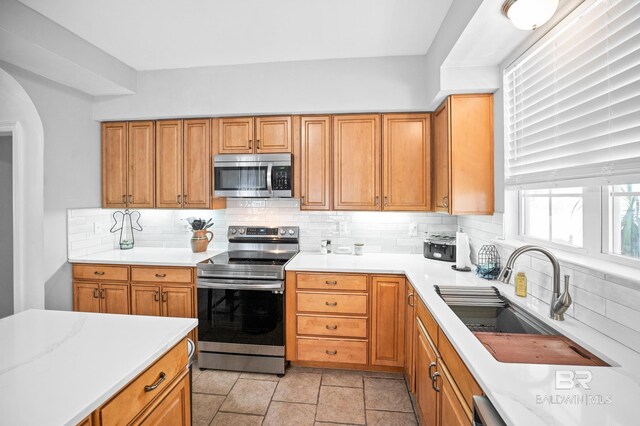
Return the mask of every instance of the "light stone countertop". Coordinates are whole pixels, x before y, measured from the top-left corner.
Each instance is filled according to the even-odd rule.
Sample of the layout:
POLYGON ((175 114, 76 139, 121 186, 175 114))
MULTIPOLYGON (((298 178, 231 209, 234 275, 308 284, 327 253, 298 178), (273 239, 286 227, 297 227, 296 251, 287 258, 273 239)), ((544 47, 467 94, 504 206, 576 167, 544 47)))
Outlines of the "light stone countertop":
POLYGON ((195 267, 198 263, 218 254, 224 252, 224 250, 210 250, 200 253, 194 253, 188 248, 157 248, 138 247, 128 250, 122 250, 116 249, 98 253, 77 257, 68 258, 69 263, 121 264, 134 265, 146 265, 195 267))
POLYGON ((348 272, 355 273, 404 274, 412 284, 505 422, 511 425, 629 425, 638 423, 638 398, 640 394, 640 354, 570 317, 562 322, 548 319, 548 307, 531 297, 521 298, 515 296, 513 286, 494 281, 483 280, 470 273, 452 271, 450 263, 425 259, 421 254, 366 254, 362 256, 311 253, 301 252, 285 268, 291 271, 348 272), (455 285, 494 286, 514 304, 521 306, 538 318, 611 364, 613 367, 587 367, 502 363, 495 359, 435 292, 434 285, 455 285), (591 371, 590 390, 575 388, 570 390, 556 389, 556 370, 591 371), (600 404, 596 402, 606 402, 610 397, 610 403, 600 404))
POLYGON ((75 425, 106 401, 188 334, 198 324, 196 319, 86 313, 39 310, 29 310, 0 320, 0 425, 75 425))

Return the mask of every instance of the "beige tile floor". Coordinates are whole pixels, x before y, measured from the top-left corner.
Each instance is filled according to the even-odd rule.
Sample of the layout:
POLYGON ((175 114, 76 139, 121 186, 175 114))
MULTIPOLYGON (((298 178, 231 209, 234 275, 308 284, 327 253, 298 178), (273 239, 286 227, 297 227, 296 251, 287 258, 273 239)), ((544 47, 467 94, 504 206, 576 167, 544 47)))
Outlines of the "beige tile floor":
POLYGON ((290 367, 284 377, 280 378, 275 375, 209 370, 202 371, 195 367, 193 373, 193 424, 197 426, 216 425, 248 426, 252 425, 287 426, 362 425, 385 426, 418 425, 403 374, 290 367))

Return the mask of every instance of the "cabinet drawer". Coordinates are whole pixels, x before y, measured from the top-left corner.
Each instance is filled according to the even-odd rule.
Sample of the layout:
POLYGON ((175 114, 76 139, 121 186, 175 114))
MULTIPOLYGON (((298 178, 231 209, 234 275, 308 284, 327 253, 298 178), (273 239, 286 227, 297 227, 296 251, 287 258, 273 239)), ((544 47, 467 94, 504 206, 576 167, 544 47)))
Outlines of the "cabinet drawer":
POLYGON ((323 339, 303 338, 301 337, 297 339, 297 345, 298 359, 304 361, 314 361, 344 363, 357 364, 367 364, 367 341, 358 341, 331 339, 323 339))
POLYGON ((298 273, 296 279, 298 289, 346 290, 357 291, 367 291, 367 275, 344 275, 322 274, 302 274, 298 273))
POLYGON ((421 297, 414 297, 415 303, 416 316, 420 319, 429 335, 429 336, 436 346, 438 346, 438 332, 439 328, 435 320, 420 298, 421 297))
POLYGON ((363 315, 367 314, 367 307, 368 303, 366 294, 348 294, 326 293, 307 293, 299 292, 297 295, 297 304, 299 312, 310 312, 333 313, 350 314, 363 315))
POLYGON ((73 278, 80 280, 103 281, 128 281, 129 277, 129 270, 128 266, 97 265, 95 264, 73 264, 73 278))
POLYGON ((175 378, 187 368, 187 341, 184 339, 131 382, 104 406, 98 411, 102 426, 127 424, 133 419, 153 400, 164 391, 175 378), (158 383, 164 374, 164 379, 155 389, 147 391, 145 387, 158 383))
POLYGON ((297 328, 298 334, 317 335, 339 337, 367 338, 367 318, 361 318, 340 317, 322 316, 317 316, 299 315, 297 318, 297 328))
POLYGON ((140 267, 133 266, 131 269, 132 276, 131 281, 136 282, 148 282, 159 283, 163 282, 172 283, 192 283, 192 268, 140 267))

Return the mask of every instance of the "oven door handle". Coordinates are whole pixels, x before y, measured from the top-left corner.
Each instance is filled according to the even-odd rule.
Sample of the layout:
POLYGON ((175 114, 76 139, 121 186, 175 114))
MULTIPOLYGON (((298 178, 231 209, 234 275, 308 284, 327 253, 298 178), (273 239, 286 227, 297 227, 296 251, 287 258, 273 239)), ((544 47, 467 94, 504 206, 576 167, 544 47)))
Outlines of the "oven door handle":
POLYGON ((197 285, 198 288, 209 289, 247 290, 262 291, 270 291, 275 290, 284 291, 284 281, 274 281, 267 283, 250 282, 248 281, 240 282, 226 281, 222 280, 210 281, 198 280, 197 285))

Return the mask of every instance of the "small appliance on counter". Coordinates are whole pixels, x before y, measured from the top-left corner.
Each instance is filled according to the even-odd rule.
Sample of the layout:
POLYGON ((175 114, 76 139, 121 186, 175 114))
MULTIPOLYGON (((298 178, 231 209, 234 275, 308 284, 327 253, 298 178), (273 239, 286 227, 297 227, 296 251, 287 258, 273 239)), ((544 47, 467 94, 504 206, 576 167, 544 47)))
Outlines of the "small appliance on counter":
POLYGON ((456 237, 455 233, 427 233, 425 239, 423 247, 423 254, 425 258, 451 262, 456 262, 456 237))

